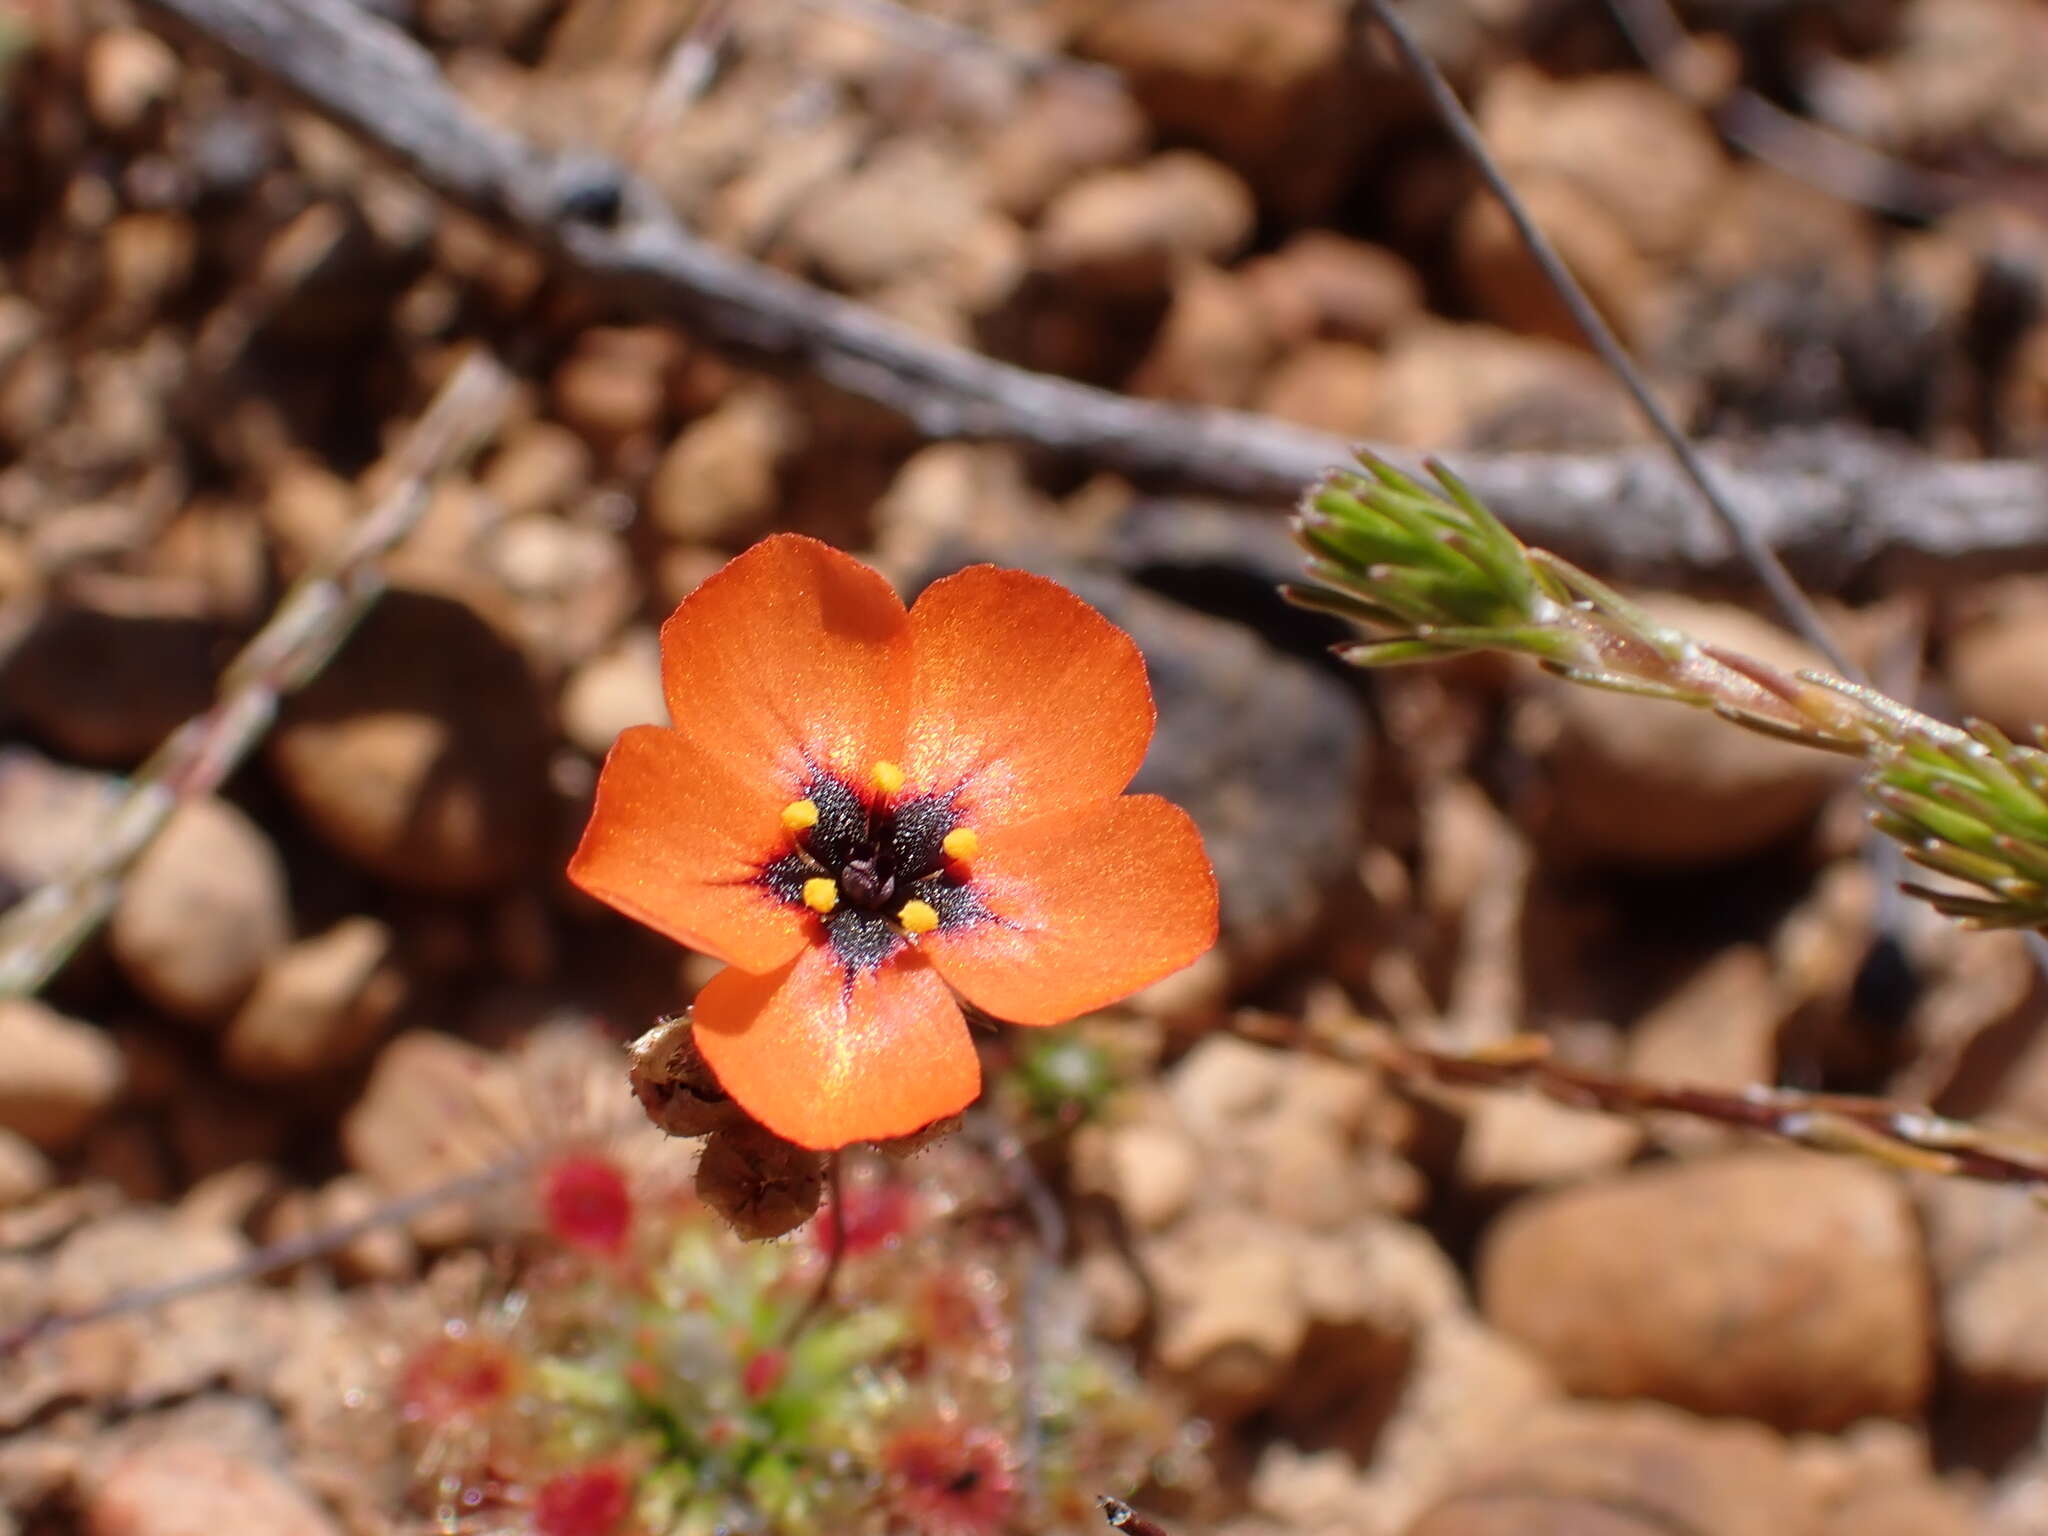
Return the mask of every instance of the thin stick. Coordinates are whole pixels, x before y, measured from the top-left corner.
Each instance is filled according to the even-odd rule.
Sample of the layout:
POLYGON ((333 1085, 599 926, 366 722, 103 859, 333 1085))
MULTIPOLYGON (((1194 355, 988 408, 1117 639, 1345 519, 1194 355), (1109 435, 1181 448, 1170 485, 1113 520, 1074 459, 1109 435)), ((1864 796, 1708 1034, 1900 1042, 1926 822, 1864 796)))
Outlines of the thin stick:
POLYGON ((1122 83, 1120 73, 1110 66, 1057 53, 1019 47, 939 15, 912 10, 891 0, 796 0, 813 11, 844 14, 916 48, 940 54, 979 53, 1030 79, 1053 73, 1069 74, 1111 87, 1122 83))
MULTIPOLYGON (((753 358, 799 369, 903 413, 927 437, 1012 439, 1129 473, 1226 494, 1283 500, 1352 453, 1346 440, 1267 417, 1137 399, 1015 366, 925 336, 874 311, 713 245, 687 228, 654 190, 614 162, 584 151, 548 153, 484 119, 448 86, 432 56, 411 38, 352 0, 143 0, 143 7, 179 33, 199 33, 416 175, 428 187, 530 244, 621 312, 677 325, 753 358)), ((1875 439, 1836 434, 1714 456, 1719 474, 1772 544, 1798 560, 1808 582, 1831 587, 1878 573, 1949 587, 2048 561, 2048 471, 2029 461, 1949 463, 1875 439)), ((1528 538, 1615 578, 1667 581, 1736 575, 1729 548, 1661 449, 1632 447, 1604 453, 1472 454, 1460 466, 1474 490, 1528 538)))
POLYGON ((1526 247, 1602 361, 1623 385, 1699 493, 1714 518, 1743 555, 1788 623, 1841 675, 1860 682, 1861 675, 1837 645, 1814 606, 1747 518, 1726 498, 1690 440, 1655 397, 1637 366, 1535 221, 1496 161, 1462 102, 1390 0, 1365 0, 1423 87, 1435 111, 1506 212, 1526 247))
POLYGON ((1763 1134, 1823 1152, 1858 1154, 1890 1167, 2048 1192, 2048 1140, 2015 1132, 1991 1131, 1917 1107, 1873 1098, 1754 1086, 1738 1090, 1694 1085, 1652 1083, 1555 1063, 1547 1038, 1523 1035, 1481 1051, 1463 1054, 1429 1050, 1367 1024, 1348 1022, 1319 1026, 1304 1041, 1341 1059, 1372 1064, 1399 1077, 1461 1087, 1528 1087, 1567 1107, 1599 1110, 1635 1119, 1654 1112, 1669 1112, 1763 1134))
POLYGON ((26 996, 38 990, 112 910, 124 875, 182 802, 213 793, 248 756, 276 720, 281 699, 315 677, 384 589, 379 560, 409 532, 426 507, 431 479, 498 420, 510 395, 510 379, 488 354, 477 349, 453 372, 389 461, 390 488, 319 564, 294 583, 268 621, 223 672, 212 708, 179 726, 132 776, 129 788, 90 847, 68 870, 36 889, 0 916, 0 996, 26 996))
POLYGON ((408 1220, 418 1214, 450 1201, 477 1196, 534 1166, 535 1155, 524 1155, 388 1202, 352 1220, 267 1245, 235 1261, 157 1284, 124 1291, 76 1311, 47 1314, 0 1335, 0 1359, 8 1358, 30 1345, 108 1318, 167 1305, 192 1294, 265 1275, 338 1250, 363 1235, 408 1220))
POLYGON ((1164 1528, 1138 1513, 1128 1503, 1107 1495, 1099 1496, 1097 1502, 1109 1525, 1126 1536, 1169 1536, 1164 1528))
POLYGON ((1016 1370, 1021 1407, 1017 1461, 1030 1506, 1039 1500, 1038 1471, 1042 1453, 1043 1415, 1041 1371, 1043 1326, 1054 1273, 1067 1244, 1068 1231, 1064 1213, 1030 1161, 1029 1155, 1015 1131, 985 1110, 970 1111, 965 1125, 995 1160, 1032 1221, 1037 1247, 1027 1271, 1019 1311, 1016 1370))
POLYGON ((781 1340, 782 1348, 788 1348, 803 1333, 830 1301, 843 1260, 846 1243, 841 1152, 836 1150, 828 1155, 826 1163, 827 1202, 825 1214, 830 1241, 824 1270, 806 1303, 789 1324, 781 1340))
POLYGON ((732 0, 702 0, 676 42, 643 103, 630 138, 630 158, 637 164, 644 164, 656 142, 673 128, 709 85, 716 71, 719 51, 730 32, 734 9, 732 0))

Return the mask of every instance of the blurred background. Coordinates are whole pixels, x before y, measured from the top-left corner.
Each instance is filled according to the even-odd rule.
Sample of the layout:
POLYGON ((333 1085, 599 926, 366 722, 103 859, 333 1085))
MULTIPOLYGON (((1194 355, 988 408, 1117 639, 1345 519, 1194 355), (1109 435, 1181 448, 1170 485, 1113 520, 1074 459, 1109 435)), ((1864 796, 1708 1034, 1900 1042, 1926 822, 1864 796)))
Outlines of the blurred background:
MULTIPOLYGON (((767 531, 794 528, 872 558, 906 592, 970 559, 1030 566, 1069 582, 1139 638, 1162 710, 1142 781, 1196 814, 1223 883, 1224 937, 1212 957, 1040 1052, 992 1037, 990 1121, 950 1149, 859 1174, 927 1201, 916 1254, 992 1266, 1003 1353, 1041 1339, 1040 1295, 1120 1385, 1048 1428, 1004 1420, 1003 1498, 919 1504, 893 1451, 838 1529, 982 1533, 1094 1528, 1093 1493, 1152 1496, 1171 1530, 1249 1536, 2048 1533, 2048 1229, 2027 1196, 1767 1147, 1718 1126, 1600 1116, 1520 1095, 1413 1085, 1293 1047, 1305 1020, 1361 1019, 1458 1049, 1537 1031, 1568 1061, 1663 1081, 1861 1091, 2048 1132, 2042 984, 2022 944, 1886 903, 1845 767, 1679 709, 1584 691, 1487 659, 1361 678, 1328 657, 1341 630, 1285 606, 1287 487, 949 415, 945 376, 893 393, 821 345, 835 295, 905 329, 917 357, 996 360, 1150 402, 1245 412, 1310 475, 1350 440, 1480 468, 1525 462, 1574 557, 1693 632, 1782 663, 1809 661, 1736 576, 1572 480, 1650 441, 1362 6, 1318 0, 294 0, 278 15, 339 17, 325 64, 389 117, 336 127, 205 35, 208 5, 0 0, 0 908, 0 1531, 536 1530, 558 1536, 661 1527, 640 1511, 573 1521, 529 1494, 447 1511, 417 1441, 330 1432, 350 1392, 374 1407, 412 1328, 527 1283, 505 1246, 574 1239, 508 1195, 406 1212, 291 1270, 41 1339, 39 1325, 551 1147, 561 1095, 631 1116, 620 1057, 533 1042, 624 1042, 683 1005, 710 968, 572 892, 561 873, 615 734, 663 716, 655 629, 694 584, 767 531), (578 229, 626 229, 649 188, 701 246, 795 283, 798 345, 745 335, 719 297, 593 275, 578 229), (450 201, 456 140, 429 132, 424 181, 390 158, 417 80, 382 28, 415 40, 470 117, 568 178, 450 201)), ((2047 505, 2034 461, 2048 443, 2048 11, 2026 0, 1414 0, 1403 8, 1536 215, 1686 426, 1779 486, 1854 486, 1790 551, 1849 652, 1897 697, 2022 731, 2048 714, 2047 505), (1872 555, 1858 499, 1911 471, 1914 559, 1872 555), (2007 523, 1962 514, 1995 486, 2007 523)), ((785 1298, 819 1266, 801 1237, 778 1260, 720 1259, 785 1298)), ((731 1529, 802 1530, 757 1489, 721 1514, 731 1529)), ((694 1155, 641 1137, 633 1178, 694 1155)))

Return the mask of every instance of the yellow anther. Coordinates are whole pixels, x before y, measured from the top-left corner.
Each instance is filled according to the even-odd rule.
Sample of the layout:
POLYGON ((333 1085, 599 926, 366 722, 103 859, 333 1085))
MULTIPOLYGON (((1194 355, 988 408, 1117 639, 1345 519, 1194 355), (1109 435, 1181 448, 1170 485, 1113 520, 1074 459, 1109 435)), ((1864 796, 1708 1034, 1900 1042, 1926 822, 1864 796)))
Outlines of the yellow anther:
POLYGON ((978 852, 979 844, 978 835, 971 827, 955 827, 944 836, 942 850, 949 859, 962 862, 972 860, 978 852))
POLYGON ((898 911, 897 918, 902 927, 911 934, 924 934, 937 929, 940 921, 937 911, 929 904, 921 900, 913 899, 906 902, 898 911))
POLYGON ((819 809, 815 802, 807 798, 795 801, 784 807, 780 816, 781 822, 785 829, 792 833, 799 833, 815 826, 819 819, 819 809))
POLYGON ((902 788, 905 776, 901 767, 896 763, 885 760, 878 760, 871 769, 871 780, 875 788, 884 794, 893 794, 902 788))
POLYGON ((802 891, 802 898, 806 906, 821 914, 827 914, 834 910, 838 903, 838 892, 835 880, 825 877, 813 877, 805 881, 802 891))

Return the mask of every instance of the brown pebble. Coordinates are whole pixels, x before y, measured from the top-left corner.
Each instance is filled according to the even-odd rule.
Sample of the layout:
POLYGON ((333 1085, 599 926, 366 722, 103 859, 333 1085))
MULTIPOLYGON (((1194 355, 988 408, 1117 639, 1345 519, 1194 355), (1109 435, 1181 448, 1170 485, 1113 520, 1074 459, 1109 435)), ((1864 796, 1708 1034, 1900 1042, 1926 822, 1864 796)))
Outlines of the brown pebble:
POLYGON ((121 1097, 126 1068, 119 1047, 101 1031, 28 998, 0 999, 0 1126, 49 1151, 73 1145, 121 1097))
POLYGON ((212 1025, 232 1011, 250 992, 262 970, 289 940, 291 922, 284 864, 266 834, 237 807, 208 796, 181 804, 134 866, 122 887, 109 927, 110 950, 134 986, 161 1009, 188 1022, 212 1025))
POLYGON ((1747 1416, 1792 1429, 1831 1430, 1869 1416, 1907 1416, 1921 1410, 1931 1381, 1930 1283, 1912 1210, 1896 1180, 1867 1165, 1802 1152, 1757 1150, 1634 1171, 1518 1202, 1488 1232, 1478 1268, 1482 1308, 1489 1321, 1543 1358, 1572 1392, 1595 1397, 1654 1397, 1702 1412, 1747 1416))
POLYGON ((251 995, 231 1020, 222 1043, 223 1062, 239 1077, 261 1081, 294 1080, 330 1072, 356 1061, 382 1035, 405 997, 405 978, 392 966, 393 934, 385 924, 367 916, 354 916, 283 951, 266 967, 251 995))
POLYGON ((1758 1425, 1701 1421, 1654 1404, 1609 1407, 1568 1405, 1542 1411, 1533 1421, 1514 1426, 1502 1445, 1461 1474, 1455 1491, 1410 1527, 1408 1536, 1662 1536, 1680 1530, 1695 1536, 1790 1536, 1812 1530, 1813 1500, 1800 1483, 1783 1441, 1758 1425))
POLYGON ((535 853, 541 831, 550 730, 538 688, 521 654, 463 603, 418 591, 393 591, 386 596, 323 674, 289 702, 269 745, 269 759, 279 779, 313 829, 342 853, 385 879, 430 890, 465 894, 495 888, 518 873, 535 853))
POLYGON ((169 1439, 139 1447, 117 1460, 98 1481, 87 1499, 84 1525, 90 1536, 219 1536, 228 1532, 262 1533, 266 1536, 339 1536, 340 1525, 302 1486, 275 1467, 191 1439, 169 1439))

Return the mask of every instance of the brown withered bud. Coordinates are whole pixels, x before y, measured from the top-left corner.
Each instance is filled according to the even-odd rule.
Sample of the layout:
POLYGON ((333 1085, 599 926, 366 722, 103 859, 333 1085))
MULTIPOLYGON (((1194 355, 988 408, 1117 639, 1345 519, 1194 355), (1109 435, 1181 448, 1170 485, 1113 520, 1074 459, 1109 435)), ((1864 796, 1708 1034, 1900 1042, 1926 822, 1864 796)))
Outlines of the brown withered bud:
POLYGON ((748 1123, 745 1116, 722 1090, 696 1047, 688 1014, 664 1017, 629 1046, 629 1081, 650 1122, 671 1136, 686 1137, 706 1135, 727 1127, 748 1123))
POLYGON ((960 1130, 964 1122, 963 1116, 956 1114, 931 1123, 922 1129, 911 1134, 875 1143, 876 1149, 886 1156, 899 1160, 913 1156, 960 1130))
POLYGON ((795 1230, 819 1210, 825 1180, 826 1156, 788 1143, 756 1124, 747 1122, 716 1130, 705 1143, 696 1174, 696 1194, 723 1217, 738 1235, 749 1240, 771 1239, 795 1230))

